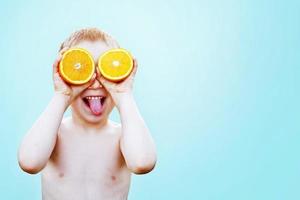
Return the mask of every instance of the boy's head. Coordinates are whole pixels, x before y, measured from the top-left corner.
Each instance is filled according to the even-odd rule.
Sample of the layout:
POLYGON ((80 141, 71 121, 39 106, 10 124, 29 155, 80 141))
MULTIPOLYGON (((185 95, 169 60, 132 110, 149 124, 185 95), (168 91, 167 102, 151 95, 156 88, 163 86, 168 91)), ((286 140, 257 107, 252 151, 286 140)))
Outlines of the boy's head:
MULTIPOLYGON (((78 96, 71 104, 72 114, 86 122, 95 124, 107 119, 110 113, 114 106, 112 98, 106 89, 102 86, 100 82, 96 79, 93 83, 78 96)), ((97 61, 100 55, 106 51, 113 48, 118 48, 120 44, 110 36, 104 32, 96 28, 85 28, 77 31, 73 33, 62 43, 59 51, 65 51, 71 48, 80 47, 78 48, 83 48, 90 52, 95 62, 94 62, 97 66, 97 61)), ((99 76, 99 74, 96 75, 99 76)))
POLYGON ((118 48, 119 46, 118 42, 114 39, 108 34, 104 32, 99 29, 95 28, 85 28, 74 32, 61 44, 59 51, 66 49, 66 50, 76 45, 80 42, 85 41, 95 42, 96 41, 100 41, 104 42, 107 46, 110 46, 114 48, 118 48))

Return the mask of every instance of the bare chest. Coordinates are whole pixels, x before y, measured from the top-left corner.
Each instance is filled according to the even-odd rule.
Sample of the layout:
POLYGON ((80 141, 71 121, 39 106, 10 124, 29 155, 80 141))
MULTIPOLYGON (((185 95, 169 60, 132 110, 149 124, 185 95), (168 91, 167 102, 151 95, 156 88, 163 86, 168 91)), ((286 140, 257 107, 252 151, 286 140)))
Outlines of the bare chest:
POLYGON ((124 159, 120 150, 119 144, 121 133, 114 131, 116 133, 90 134, 80 134, 74 129, 63 129, 58 135, 55 147, 49 160, 46 167, 42 170, 42 186, 43 200, 58 200, 62 199, 69 200, 77 200, 120 199, 127 199, 130 182, 130 172, 126 166, 124 159))
POLYGON ((55 179, 73 182, 83 182, 87 184, 91 183, 99 185, 107 185, 107 186, 119 183, 128 182, 130 174, 127 168, 119 147, 119 140, 120 136, 116 134, 114 135, 87 135, 83 137, 79 135, 67 133, 58 136, 55 148, 47 165, 44 170, 44 176, 50 179, 55 179))
POLYGON ((43 171, 42 176, 43 199, 111 199, 126 199, 128 193, 130 182, 130 173, 126 166, 119 147, 119 136, 115 135, 114 136, 110 135, 99 137, 68 137, 68 135, 60 135, 57 141, 55 148, 47 165, 43 171))

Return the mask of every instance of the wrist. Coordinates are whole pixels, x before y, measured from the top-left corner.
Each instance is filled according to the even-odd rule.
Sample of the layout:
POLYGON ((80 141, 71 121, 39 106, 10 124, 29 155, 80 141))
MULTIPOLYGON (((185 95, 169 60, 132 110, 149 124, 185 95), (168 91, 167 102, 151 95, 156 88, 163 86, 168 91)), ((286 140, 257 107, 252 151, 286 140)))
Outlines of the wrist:
POLYGON ((69 105, 71 101, 71 97, 68 95, 62 93, 56 92, 55 91, 55 95, 54 93, 53 99, 59 103, 59 104, 63 105, 66 110, 69 105))
POLYGON ((114 99, 116 106, 117 107, 119 111, 124 107, 130 103, 135 101, 134 100, 133 93, 131 92, 127 92, 125 93, 118 93, 114 95, 114 99))

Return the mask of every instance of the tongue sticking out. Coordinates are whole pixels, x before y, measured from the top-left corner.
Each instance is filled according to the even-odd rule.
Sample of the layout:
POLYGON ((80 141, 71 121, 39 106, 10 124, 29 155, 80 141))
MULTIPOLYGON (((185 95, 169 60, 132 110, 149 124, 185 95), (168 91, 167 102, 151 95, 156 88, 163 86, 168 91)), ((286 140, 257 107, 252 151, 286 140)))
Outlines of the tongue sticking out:
POLYGON ((99 115, 101 113, 102 109, 101 99, 99 98, 95 99, 91 99, 87 100, 89 101, 89 106, 91 110, 94 115, 99 115))

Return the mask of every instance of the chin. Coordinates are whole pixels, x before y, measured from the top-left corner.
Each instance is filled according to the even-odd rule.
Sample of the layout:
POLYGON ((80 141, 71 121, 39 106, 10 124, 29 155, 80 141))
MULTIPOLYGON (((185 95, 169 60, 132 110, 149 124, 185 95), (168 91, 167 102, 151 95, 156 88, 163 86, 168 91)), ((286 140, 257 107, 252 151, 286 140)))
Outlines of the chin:
POLYGON ((107 120, 108 118, 108 116, 106 115, 102 115, 94 117, 96 116, 90 116, 82 115, 81 118, 82 119, 86 122, 90 124, 99 124, 107 120))
POLYGON ((85 95, 77 97, 74 101, 71 106, 72 107, 72 111, 75 115, 77 117, 81 120, 87 123, 94 124, 98 124, 107 121, 108 117, 114 106, 113 100, 112 100, 111 96, 100 94, 85 94, 85 95))

